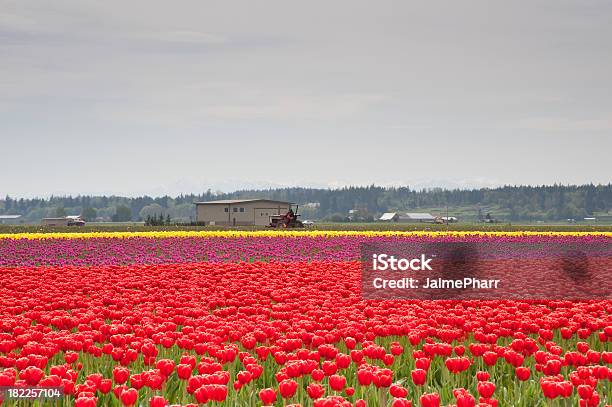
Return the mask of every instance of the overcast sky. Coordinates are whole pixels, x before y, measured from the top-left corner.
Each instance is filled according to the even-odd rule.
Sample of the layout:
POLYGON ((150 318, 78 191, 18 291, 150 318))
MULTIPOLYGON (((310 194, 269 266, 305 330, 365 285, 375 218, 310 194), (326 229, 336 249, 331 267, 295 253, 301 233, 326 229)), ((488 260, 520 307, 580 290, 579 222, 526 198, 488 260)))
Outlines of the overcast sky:
POLYGON ((0 1, 0 196, 46 196, 50 194, 160 194, 274 185, 334 186, 358 184, 429 186, 491 186, 503 184, 608 183, 612 178, 612 2, 608 1, 348 1, 83 1, 0 1))

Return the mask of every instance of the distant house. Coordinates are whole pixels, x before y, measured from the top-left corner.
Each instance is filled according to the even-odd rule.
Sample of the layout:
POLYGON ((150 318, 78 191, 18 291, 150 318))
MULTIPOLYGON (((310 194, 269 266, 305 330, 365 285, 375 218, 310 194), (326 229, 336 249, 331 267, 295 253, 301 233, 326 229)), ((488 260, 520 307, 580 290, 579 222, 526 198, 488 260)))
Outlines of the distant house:
POLYGON ((303 204, 303 207, 306 208, 312 208, 316 209, 320 207, 320 202, 310 202, 303 204))
POLYGON ((378 219, 382 221, 394 222, 417 223, 434 223, 436 219, 434 216, 428 213, 412 213, 394 212, 389 213, 385 213, 378 219))
POLYGON ((432 215, 428 213, 405 213, 404 215, 400 215, 399 221, 402 222, 406 222, 427 223, 434 223, 436 218, 432 215))
POLYGON ((41 221, 41 225, 46 226, 84 226, 86 222, 79 217, 81 216, 65 216, 67 217, 43 218, 41 221))
POLYGON ((55 218, 43 218, 41 221, 41 225, 46 226, 67 226, 68 224, 68 219, 64 217, 57 217, 55 218))
POLYGON ((385 213, 378 219, 381 221, 393 221, 397 222, 399 218, 399 216, 397 212, 391 212, 389 213, 385 213))
POLYGON ((13 224, 20 223, 20 219, 22 215, 0 215, 0 224, 13 224))

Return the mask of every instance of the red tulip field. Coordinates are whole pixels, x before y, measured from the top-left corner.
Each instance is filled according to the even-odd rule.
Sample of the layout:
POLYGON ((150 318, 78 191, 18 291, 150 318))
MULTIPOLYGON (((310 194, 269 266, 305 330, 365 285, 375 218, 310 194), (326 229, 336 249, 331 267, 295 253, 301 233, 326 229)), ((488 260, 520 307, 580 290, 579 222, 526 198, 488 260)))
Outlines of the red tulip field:
MULTIPOLYGON (((330 234, 326 236, 155 237, 11 238, 0 238, 0 388, 61 388, 62 397, 33 401, 6 396, 1 405, 116 406, 391 406, 457 406, 612 406, 612 299, 577 300, 362 300, 358 244, 373 239, 431 239, 426 236, 373 236, 366 233, 345 236, 330 234)), ((529 240, 537 243, 538 239, 595 240, 609 247, 611 235, 551 236, 503 234, 474 237, 468 234, 449 237, 440 234, 437 239, 529 240)), ((610 257, 594 263, 612 273, 610 257)))

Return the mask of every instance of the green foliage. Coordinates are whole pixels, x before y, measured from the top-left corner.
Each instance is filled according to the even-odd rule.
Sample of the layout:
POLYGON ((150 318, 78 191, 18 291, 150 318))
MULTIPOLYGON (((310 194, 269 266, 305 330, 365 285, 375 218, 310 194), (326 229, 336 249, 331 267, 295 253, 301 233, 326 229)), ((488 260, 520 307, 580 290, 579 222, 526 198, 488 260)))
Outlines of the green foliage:
POLYGON ((568 219, 579 220, 586 216, 604 215, 612 210, 612 184, 602 185, 589 185, 575 186, 554 185, 550 186, 506 186, 492 189, 486 188, 467 190, 424 189, 415 191, 408 187, 386 188, 376 186, 360 187, 347 187, 338 189, 294 188, 242 191, 215 194, 209 190, 199 195, 192 194, 175 197, 139 197, 131 198, 112 196, 51 197, 47 199, 16 199, 9 197, 0 200, 0 214, 21 214, 27 222, 38 223, 42 217, 53 216, 57 208, 63 208, 65 214, 83 215, 85 208, 96 208, 96 216, 108 220, 146 220, 147 216, 164 214, 179 222, 190 222, 195 220, 195 202, 220 199, 263 198, 289 201, 299 203, 303 219, 332 219, 347 218, 349 210, 356 209, 367 215, 359 216, 359 221, 379 216, 383 212, 401 211, 428 212, 443 214, 448 204, 451 216, 459 216, 461 221, 475 221, 489 213, 496 219, 507 222, 564 221, 568 219), (307 203, 314 203, 308 207, 302 206, 307 203))
POLYGON ((154 217, 161 215, 164 211, 164 209, 161 205, 157 203, 152 203, 154 204, 147 205, 142 208, 139 212, 139 214, 140 218, 145 220, 154 217))
POLYGON ((112 219, 115 222, 127 222, 132 220, 132 211, 130 207, 125 205, 117 205, 115 214, 112 219))
POLYGON ((167 226, 172 225, 171 219, 169 214, 168 213, 164 219, 164 217, 163 213, 158 214, 160 215, 154 214, 153 216, 149 215, 146 216, 145 221, 145 226, 167 226))
POLYGON ((97 215, 97 213, 96 209, 88 206, 84 208, 81 214, 81 216, 84 220, 89 222, 94 221, 97 215))
POLYGON ((54 212, 55 217, 64 217, 66 216, 66 212, 63 206, 62 206, 55 208, 55 214, 54 212))
POLYGON ((326 218, 331 222, 347 222, 349 221, 348 217, 340 213, 335 213, 326 218))

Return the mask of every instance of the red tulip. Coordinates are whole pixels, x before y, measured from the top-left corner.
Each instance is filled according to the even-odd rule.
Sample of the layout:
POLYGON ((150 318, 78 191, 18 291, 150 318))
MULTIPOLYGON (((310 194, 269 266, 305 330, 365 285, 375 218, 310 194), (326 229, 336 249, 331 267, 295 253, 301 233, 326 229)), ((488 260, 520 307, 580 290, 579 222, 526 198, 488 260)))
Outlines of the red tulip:
POLYGON ((531 373, 529 368, 525 367, 519 367, 515 369, 516 377, 521 381, 525 381, 529 379, 531 373))
POLYGON ((76 399, 75 398, 74 406, 77 407, 96 407, 97 403, 97 399, 94 397, 80 397, 76 399))
POLYGON ((397 356, 401 355, 403 353, 404 349, 398 342, 395 342, 391 344, 390 349, 392 355, 397 356))
POLYGON ((286 399, 289 398, 293 397, 296 391, 298 386, 297 382, 291 379, 286 379, 279 383, 279 393, 280 391, 282 397, 286 399))
POLYGON ((418 386, 421 386, 425 384, 426 380, 426 371, 422 369, 414 369, 411 373, 413 383, 418 386))
POLYGON ((408 400, 400 398, 395 398, 397 399, 394 399, 391 405, 391 407, 412 407, 412 402, 408 400))
POLYGON ((146 375, 146 386, 154 390, 160 390, 166 378, 163 375, 150 372, 146 375))
POLYGON ((440 398, 439 394, 435 393, 424 393, 420 398, 420 402, 422 407, 440 407, 440 398))
POLYGON ((138 391, 134 388, 127 388, 129 389, 123 391, 120 396, 120 399, 124 406, 131 406, 135 404, 138 398, 138 391))
POLYGON ((338 369, 337 363, 329 361, 324 361, 321 367, 326 376, 330 376, 336 373, 338 369))
POLYGON ((276 393, 273 389, 269 388, 264 389, 260 390, 259 395, 260 399, 262 402, 264 406, 272 405, 275 402, 276 398, 276 393))
POLYGON ((332 389, 336 391, 342 391, 344 388, 346 384, 346 377, 345 377, 341 375, 331 375, 329 379, 329 384, 332 389))
POLYGON ((248 371, 239 371, 236 376, 238 380, 239 383, 243 385, 249 383, 252 379, 253 375, 248 371))
POLYGON ((161 359, 157 361, 156 366, 160 371, 163 375, 168 376, 174 371, 175 363, 173 360, 167 359, 161 359))
POLYGON ((589 349, 589 344, 585 342, 578 342, 576 346, 577 346, 577 350, 582 353, 586 353, 589 349))
POLYGON ((29 366, 19 374, 24 379, 29 386, 36 386, 44 376, 44 371, 34 366, 29 366))
POLYGON ((488 351, 483 354, 483 359, 486 365, 487 364, 488 366, 492 366, 496 364, 498 357, 498 355, 494 352, 488 351))
POLYGON ((73 364, 78 358, 78 354, 74 352, 67 352, 64 354, 64 358, 67 364, 73 364))
POLYGON ((362 350, 358 350, 354 349, 350 351, 350 356, 352 360, 352 361, 358 364, 362 361, 363 361, 364 355, 362 350))
POLYGON ((476 400, 474 396, 470 394, 467 390, 462 388, 453 390, 453 394, 455 397, 457 402, 456 405, 458 407, 475 407, 476 403, 476 400))
POLYGON ((484 371, 478 371, 476 374, 477 379, 479 382, 482 381, 487 381, 490 379, 490 375, 488 372, 484 371))
POLYGON ((391 395, 392 396, 396 398, 405 398, 408 394, 408 390, 404 388, 404 387, 400 385, 395 384, 390 386, 389 391, 391 395))
POLYGON ((117 366, 113 368, 113 379, 116 385, 117 384, 122 384, 126 383, 129 377, 130 373, 129 369, 122 367, 117 366))
POLYGON ((471 363, 468 358, 464 357, 457 357, 455 358, 448 358, 445 360, 445 364, 448 370, 452 373, 457 374, 468 369, 471 363))
POLYGON ((125 385, 118 385, 113 388, 113 393, 119 400, 123 391, 127 390, 128 387, 125 385))
POLYGON ((320 382, 325 377, 325 373, 322 370, 318 369, 314 369, 311 374, 312 377, 314 381, 320 382))
POLYGON ((112 388, 113 383, 111 379, 101 379, 98 385, 99 386, 97 386, 101 393, 106 394, 110 392, 112 388))
POLYGON ((166 400, 163 396, 153 396, 150 400, 150 407, 166 407, 168 406, 168 402, 166 400))
POLYGON ((146 378, 142 375, 144 374, 134 374, 130 376, 129 381, 130 379, 130 384, 134 389, 138 390, 142 388, 146 383, 146 378))
POLYGON ((477 389, 480 395, 485 398, 490 398, 494 392, 495 390, 495 384, 491 382, 486 381, 480 382, 478 382, 477 389))
POLYGON ((415 361, 415 366, 417 369, 421 369, 426 371, 429 369, 431 361, 429 358, 417 358, 415 361))
POLYGON ((307 392, 310 398, 315 399, 321 398, 325 392, 324 387, 317 383, 312 383, 307 386, 307 392))
POLYGON ((339 352, 336 356, 336 364, 339 369, 344 369, 348 368, 352 360, 350 355, 343 354, 339 352))
POLYGON ((186 380, 190 378, 193 370, 193 366, 189 364, 178 364, 176 370, 177 368, 177 376, 182 380, 186 380))
POLYGON ((371 384, 373 379, 373 375, 371 371, 367 369, 361 369, 357 370, 357 380, 361 386, 367 386, 371 384))
POLYGON ((579 398, 587 400, 591 399, 594 390, 592 386, 588 385, 580 385, 577 387, 579 398))
POLYGON ((393 381, 392 371, 380 371, 378 372, 373 377, 373 381, 376 387, 381 388, 385 388, 390 387, 393 381))

